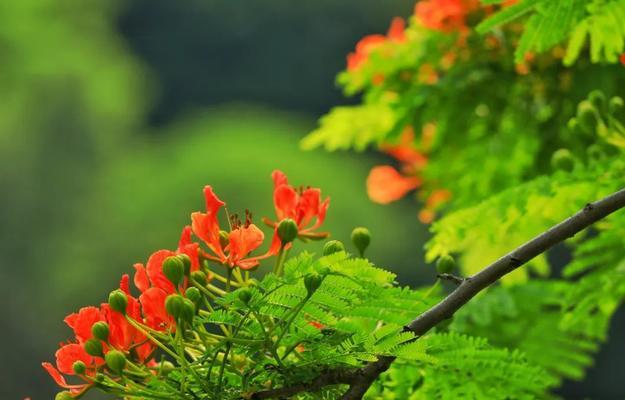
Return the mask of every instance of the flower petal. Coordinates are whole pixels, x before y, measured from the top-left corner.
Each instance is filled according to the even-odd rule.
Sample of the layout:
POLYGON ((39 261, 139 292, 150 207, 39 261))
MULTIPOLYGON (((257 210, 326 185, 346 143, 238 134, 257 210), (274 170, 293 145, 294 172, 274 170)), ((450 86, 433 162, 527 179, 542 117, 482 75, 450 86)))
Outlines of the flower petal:
POLYGON ((103 317, 100 311, 97 307, 90 306, 81 308, 78 313, 71 314, 64 320, 69 327, 73 329, 75 335, 79 343, 83 343, 92 337, 91 329, 94 323, 103 320, 103 317))
POLYGON ((144 265, 140 263, 136 263, 134 266, 135 270, 134 281, 134 285, 138 288, 140 292, 144 292, 148 289, 150 285, 148 276, 144 265))
POLYGON ((77 361, 83 361, 88 366, 94 364, 94 357, 87 354, 83 346, 77 343, 73 343, 62 346, 55 354, 56 358, 56 366, 61 373, 69 375, 75 375, 73 368, 73 364, 77 361))
POLYGON ((274 205, 278 221, 287 218, 297 219, 296 210, 299 197, 294 188, 286 184, 282 184, 274 189, 274 205))
POLYGON ((250 225, 232 230, 229 235, 229 242, 227 249, 229 252, 229 256, 230 260, 233 265, 239 265, 239 262, 245 258, 249 253, 259 247, 262 243, 264 239, 264 234, 255 224, 250 224, 250 225))
POLYGON ((139 298, 145 319, 147 325, 154 329, 162 330, 165 327, 173 325, 173 320, 170 315, 166 312, 165 305, 165 300, 168 295, 169 294, 162 289, 157 287, 152 287, 145 291, 139 298))
POLYGON ((178 254, 185 254, 190 257, 191 263, 191 272, 199 270, 200 266, 199 259, 199 244, 193 242, 191 238, 192 230, 191 226, 188 225, 183 228, 179 242, 178 249, 178 254))
POLYGON ((371 200, 377 203, 386 204, 397 200, 401 198, 410 191, 416 188, 421 184, 421 180, 416 177, 404 177, 391 166, 377 166, 372 169, 367 179, 367 191, 371 200))
POLYGON ((174 286, 166 277, 162 271, 162 265, 164 260, 168 257, 177 255, 175 252, 168 250, 159 250, 152 254, 148 260, 146 267, 147 274, 153 286, 160 287, 168 293, 172 293, 176 290, 174 286))

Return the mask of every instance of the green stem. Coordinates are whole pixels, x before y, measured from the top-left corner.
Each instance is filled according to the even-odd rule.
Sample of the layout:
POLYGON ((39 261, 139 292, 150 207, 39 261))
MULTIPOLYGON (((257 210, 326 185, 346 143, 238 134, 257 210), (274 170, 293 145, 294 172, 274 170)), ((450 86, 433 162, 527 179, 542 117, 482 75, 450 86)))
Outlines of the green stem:
POLYGON ((311 298, 308 294, 298 305, 295 309, 294 307, 292 314, 286 324, 280 335, 276 341, 275 345, 276 350, 279 346, 280 342, 287 332, 298 313, 302 310, 307 301, 311 298))
POLYGON ((180 377, 181 375, 181 379, 180 388, 181 392, 184 396, 186 389, 186 378, 185 369, 187 369, 187 365, 186 360, 184 353, 184 344, 182 341, 182 337, 181 332, 182 328, 180 319, 178 322, 178 326, 176 330, 175 337, 174 341, 175 341, 178 354, 180 358, 181 372, 180 377))
POLYGON ((285 255, 285 245, 281 244, 276 261, 276 263, 274 266, 273 273, 278 276, 282 276, 283 270, 282 266, 283 266, 285 255))
MULTIPOLYGON (((222 391, 221 390, 224 370, 227 363, 228 356, 233 344, 232 342, 228 342, 226 346, 226 351, 224 352, 224 356, 221 364, 220 369, 218 381, 218 392, 222 391)), ((239 331, 250 314, 252 310, 249 310, 243 317, 233 332, 232 338, 237 335, 239 331)))
POLYGON ((209 289, 216 293, 216 294, 220 296, 224 296, 227 292, 209 283, 205 286, 209 289))
POLYGON ((226 292, 230 292, 232 275, 233 271, 233 269, 232 268, 228 268, 228 271, 226 285, 226 292))
POLYGON ((175 359, 179 361, 177 354, 172 351, 153 336, 139 324, 127 315, 125 315, 126 320, 134 327, 138 330, 165 352, 171 356, 175 359))
MULTIPOLYGON (((213 278, 214 277, 219 281, 223 283, 227 283, 227 278, 217 274, 213 274, 213 278)), ((234 286, 238 287, 240 286, 239 284, 235 282, 231 282, 231 285, 234 286)), ((229 268, 228 266, 227 268, 229 268)))
POLYGON ((279 366, 284 367, 284 366, 278 354, 277 355, 276 347, 271 340, 271 338, 262 321, 260 317, 256 312, 252 311, 252 314, 254 317, 258 322, 265 337, 265 341, 269 346, 268 348, 270 352, 278 364, 279 366))

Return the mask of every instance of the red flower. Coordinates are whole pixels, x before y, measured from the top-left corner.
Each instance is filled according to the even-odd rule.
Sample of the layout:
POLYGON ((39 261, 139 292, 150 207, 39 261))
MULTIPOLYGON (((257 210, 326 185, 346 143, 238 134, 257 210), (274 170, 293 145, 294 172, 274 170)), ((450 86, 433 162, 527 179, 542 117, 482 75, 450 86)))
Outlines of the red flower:
POLYGON ((370 199, 376 203, 385 204, 398 200, 406 195, 407 193, 421 185, 422 181, 417 177, 409 177, 401 175, 396 169, 390 166, 377 166, 371 170, 367 179, 367 192, 370 199))
POLYGON ((329 198, 322 200, 320 188, 301 188, 297 190, 289 184, 286 176, 282 171, 275 170, 272 174, 274 185, 274 205, 278 221, 274 222, 268 219, 264 219, 265 223, 275 228, 283 220, 287 218, 293 219, 296 223, 298 227, 298 236, 304 238, 320 238, 327 237, 329 233, 319 232, 315 232, 324 222, 330 200, 329 198))
POLYGON ((621 63, 621 64, 625 66, 625 53, 621 54, 621 55, 619 59, 621 63))
MULTIPOLYGON (((83 361, 87 368, 85 374, 89 376, 93 376, 97 367, 104 365, 104 359, 100 357, 94 357, 86 353, 83 343, 92 338, 91 328, 97 321, 106 321, 109 327, 108 343, 103 343, 104 354, 108 352, 110 348, 129 353, 131 350, 134 357, 138 362, 143 363, 149 359, 155 347, 144 335, 130 324, 121 313, 111 310, 108 304, 102 304, 100 308, 94 307, 84 307, 77 312, 66 316, 65 321, 74 332, 76 342, 63 345, 56 353, 56 368, 50 363, 41 364, 59 386, 68 389, 73 393, 78 393, 88 388, 91 384, 68 385, 62 374, 74 375, 73 364, 77 361, 83 361)), ((139 303, 129 292, 129 275, 124 275, 121 280, 120 287, 126 294, 128 299, 127 315, 138 321, 142 321, 141 309, 139 303)))
MULTIPOLYGON (((42 367, 46 370, 53 379, 57 385, 65 389, 69 389, 72 394, 77 395, 85 391, 92 385, 91 383, 77 384, 68 384, 64 377, 58 369, 59 361, 58 356, 61 349, 56 353, 57 359, 57 369, 51 363, 45 362, 42 363, 42 367)), ((61 365, 65 364, 66 360, 61 361, 61 365)), ((72 375, 74 374, 73 370, 68 374, 72 375)))
POLYGON ((368 35, 364 37, 356 44, 355 51, 347 55, 347 67, 348 71, 353 71, 359 68, 363 63, 367 61, 371 53, 385 43, 390 42, 400 43, 406 41, 405 30, 405 23, 402 18, 396 17, 392 21, 386 36, 377 34, 375 35, 368 35))
POLYGON ((249 258, 249 254, 260 246, 264 240, 264 233, 255 225, 251 223, 251 216, 247 213, 245 222, 241 223, 235 215, 232 219, 232 228, 228 234, 228 243, 224 246, 220 239, 220 228, 217 216, 219 211, 225 204, 214 193, 211 186, 205 186, 204 191, 207 213, 197 212, 192 213, 192 231, 205 243, 212 254, 202 254, 207 258, 228 266, 232 268, 237 267, 248 270, 258 266, 260 260, 275 254, 276 250, 274 245, 263 255, 249 258))
POLYGON ((153 329, 160 330, 167 330, 167 329, 175 326, 175 320, 167 312, 165 308, 165 301, 168 295, 169 294, 159 287, 151 287, 146 290, 140 295, 139 300, 141 304, 144 317, 144 323, 153 329))
POLYGON ((78 342, 82 344, 92 337, 91 328, 96 322, 105 320, 101 312, 97 307, 90 306, 88 307, 81 308, 78 313, 74 313, 67 316, 64 320, 67 325, 72 329, 78 342))
POLYGON ((402 164, 401 173, 391 166, 377 166, 372 169, 367 179, 367 191, 369 196, 372 201, 382 204, 387 204, 401 198, 410 191, 415 189, 421 185, 422 181, 417 175, 427 164, 427 157, 415 147, 414 140, 414 131, 409 125, 402 134, 399 143, 392 144, 386 143, 380 145, 380 149, 385 153, 390 155, 402 164))
MULTIPOLYGON (((135 286, 143 293, 151 286, 160 288, 169 294, 174 293, 175 289, 174 285, 166 278, 162 271, 162 265, 164 260, 169 257, 181 254, 186 254, 191 259, 191 272, 199 270, 200 266, 199 261, 199 244, 191 241, 191 227, 187 226, 182 231, 177 251, 165 250, 159 250, 152 254, 148 260, 146 267, 139 263, 134 265, 135 270, 134 281, 135 286)), ((186 280, 182 286, 186 288, 186 280)))
POLYGON ((420 22, 426 27, 435 30, 446 32, 466 30, 466 16, 471 12, 475 10, 479 7, 479 0, 424 0, 416 3, 415 10, 415 15, 420 22))

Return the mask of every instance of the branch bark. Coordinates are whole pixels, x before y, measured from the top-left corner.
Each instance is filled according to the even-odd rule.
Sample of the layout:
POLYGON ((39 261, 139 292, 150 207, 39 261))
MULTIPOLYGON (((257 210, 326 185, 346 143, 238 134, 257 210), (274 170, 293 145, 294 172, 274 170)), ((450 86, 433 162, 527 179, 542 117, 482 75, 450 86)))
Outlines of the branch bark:
MULTIPOLYGON (((593 203, 587 204, 582 210, 507 254, 474 275, 464 279, 455 290, 437 304, 413 320, 406 328, 418 336, 422 336, 442 321, 452 317, 454 313, 481 291, 493 284, 502 277, 518 268, 555 245, 571 237, 600 220, 625 206, 625 188, 593 203)), ((380 374, 387 370, 395 359, 394 357, 382 356, 376 362, 372 362, 359 369, 339 375, 334 375, 335 380, 330 379, 325 375, 321 375, 309 384, 304 384, 291 387, 256 393, 256 395, 267 393, 265 397, 252 397, 258 399, 291 395, 304 391, 315 391, 326 385, 333 384, 350 384, 349 388, 342 398, 344 400, 354 400, 361 399, 373 382, 378 378, 380 374), (270 397, 268 392, 275 392, 270 397)))

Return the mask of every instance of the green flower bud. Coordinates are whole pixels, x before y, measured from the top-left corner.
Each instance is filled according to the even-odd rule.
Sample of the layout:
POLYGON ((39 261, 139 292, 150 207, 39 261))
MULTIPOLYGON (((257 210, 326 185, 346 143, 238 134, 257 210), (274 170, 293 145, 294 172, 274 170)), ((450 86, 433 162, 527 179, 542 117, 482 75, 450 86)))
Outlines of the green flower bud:
POLYGON ((189 323, 191 323, 195 315, 196 309, 195 304, 189 299, 184 299, 183 301, 183 305, 181 319, 189 323))
POLYGON ((126 294, 122 291, 118 289, 110 293, 109 298, 109 305, 112 310, 125 314, 128 302, 126 294))
POLYGON ((304 277, 304 284, 307 290, 309 296, 313 294, 319 287, 321 284, 323 280, 322 276, 315 273, 308 275, 304 277))
POLYGON ((194 304, 198 304, 201 300, 202 299, 202 295, 199 289, 195 287, 189 287, 185 292, 185 297, 191 300, 194 304))
POLYGON ((162 268, 163 273, 167 278, 171 282, 177 287, 182 281, 184 276, 184 264, 182 260, 177 256, 170 256, 163 261, 162 268))
POLYGON ((97 372, 95 376, 95 381, 98 382, 104 382, 106 379, 106 375, 100 372, 97 372))
POLYGON ((198 271, 191 272, 191 278, 201 286, 205 286, 207 282, 207 275, 202 271, 198 271))
POLYGON ((580 127, 582 131, 588 134, 594 134, 598 123, 599 119, 597 112, 593 106, 589 101, 583 101, 579 103, 577 111, 577 120, 580 127))
POLYGON ((363 256, 365 251, 368 247, 370 243, 371 239, 371 235, 368 229, 363 227, 358 227, 353 230, 351 234, 351 238, 352 242, 358 251, 361 256, 363 256))
POLYGON ((221 247, 224 248, 229 244, 229 235, 227 231, 221 230, 219 233, 219 239, 221 247))
POLYGON ((191 264, 192 264, 191 261, 190 257, 186 254, 179 254, 177 257, 182 261, 184 268, 184 272, 185 276, 188 276, 190 272, 191 264))
POLYGON ((344 247, 343 243, 337 240, 331 240, 327 242, 326 242, 323 248, 323 255, 325 256, 333 254, 338 252, 345 251, 345 247, 344 247))
POLYGON ((80 375, 84 375, 86 371, 86 365, 82 360, 81 362, 80 360, 73 363, 72 368, 75 374, 80 375))
POLYGON ((55 396, 55 400, 74 400, 74 398, 69 391, 64 391, 57 393, 55 396))
POLYGON ((288 218, 283 220, 279 223, 277 229, 277 233, 282 242, 282 244, 286 244, 291 242, 297 238, 298 232, 298 227, 296 223, 293 219, 288 218))
POLYGON ((617 115, 622 112, 625 108, 625 103, 623 99, 623 98, 617 96, 610 98, 609 105, 609 113, 613 115, 613 116, 617 115))
POLYGON ((449 255, 442 255, 437 261, 436 266, 437 272, 441 274, 445 273, 449 273, 452 272, 456 265, 455 261, 453 257, 449 255))
POLYGON ((168 314, 177 319, 181 317, 183 311, 184 305, 184 298, 178 294, 172 294, 166 297, 165 304, 165 308, 168 314))
POLYGON ((103 353, 103 348, 100 340, 94 339, 90 339, 85 342, 84 347, 86 353, 92 356, 97 357, 102 357, 103 353))
POLYGON ((592 144, 587 148, 586 152, 588 156, 588 159, 592 161, 599 161, 605 158, 606 155, 605 152, 600 145, 596 144, 592 144))
POLYGON ((92 334, 94 338, 104 341, 108 341, 109 334, 110 332, 109 327, 107 323, 103 321, 99 321, 99 322, 94 323, 91 329, 92 334))
POLYGON ((162 375, 166 375, 173 371, 175 368, 174 364, 168 361, 161 361, 163 362, 159 363, 158 369, 162 375))
POLYGON ((552 155, 551 160, 551 164, 553 168, 557 170, 561 170, 569 172, 573 170, 575 165, 575 161, 574 157, 571 152, 567 149, 562 148, 555 151, 552 155))
POLYGON ((238 297, 244 304, 248 304, 252 297, 252 294, 250 290, 245 288, 238 291, 238 297))
POLYGON ((606 108, 606 97, 604 93, 599 90, 594 90, 588 94, 588 100, 595 108, 595 109, 601 112, 605 112, 606 108))
POLYGON ((125 366, 127 361, 125 356, 122 352, 115 350, 110 350, 105 356, 105 360, 106 364, 110 370, 118 374, 121 374, 125 366))

